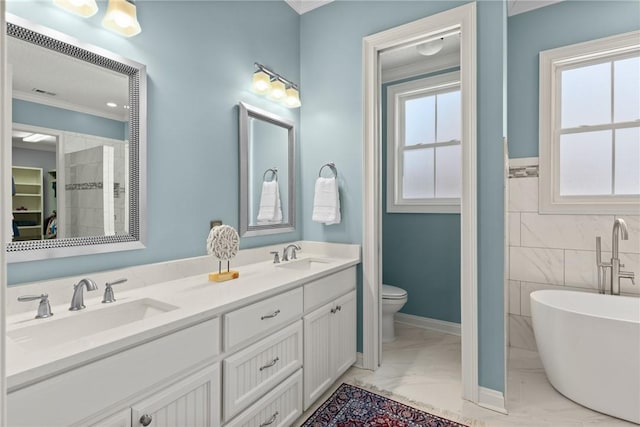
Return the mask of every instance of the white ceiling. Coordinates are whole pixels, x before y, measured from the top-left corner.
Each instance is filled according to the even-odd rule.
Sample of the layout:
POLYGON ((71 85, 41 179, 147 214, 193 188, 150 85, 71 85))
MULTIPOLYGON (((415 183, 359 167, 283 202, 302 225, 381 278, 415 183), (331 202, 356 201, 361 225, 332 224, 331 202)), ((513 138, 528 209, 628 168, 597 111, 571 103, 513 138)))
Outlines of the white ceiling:
MULTIPOLYGON (((564 0, 509 0, 507 7, 508 16, 511 16, 563 1, 564 0)), ((334 0, 285 0, 297 13, 301 15, 312 10, 330 3, 334 0)))
POLYGON ((128 77, 124 75, 33 44, 9 37, 8 42, 8 62, 12 66, 13 86, 13 97, 25 100, 100 116, 122 121, 128 120, 128 110, 123 107, 128 104, 128 77), (56 95, 36 93, 33 89, 39 89, 56 95), (119 106, 112 108, 107 106, 106 102, 114 102, 119 106))

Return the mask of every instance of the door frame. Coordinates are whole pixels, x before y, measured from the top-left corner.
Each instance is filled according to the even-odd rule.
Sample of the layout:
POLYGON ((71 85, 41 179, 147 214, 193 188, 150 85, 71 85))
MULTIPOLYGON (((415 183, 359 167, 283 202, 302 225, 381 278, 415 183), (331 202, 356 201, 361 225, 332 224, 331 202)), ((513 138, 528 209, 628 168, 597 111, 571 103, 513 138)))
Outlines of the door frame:
POLYGON ((462 146, 461 249, 461 334, 462 356, 462 398, 478 403, 479 389, 478 379, 477 280, 477 144, 476 108, 477 104, 476 69, 476 3, 472 2, 455 8, 363 38, 362 56, 363 72, 363 252, 363 368, 377 370, 381 361, 381 314, 382 244, 381 221, 382 216, 381 195, 381 157, 380 96, 381 80, 379 52, 396 46, 414 44, 430 35, 457 29, 461 30, 462 146))
MULTIPOLYGON (((2 242, 0 253, 0 333, 2 337, 0 344, 0 425, 6 425, 6 403, 7 399, 6 388, 6 290, 7 269, 5 243, 9 239, 9 211, 8 198, 0 196, 0 242, 2 242)), ((7 62, 7 42, 5 12, 6 1, 0 1, 0 102, 2 106, 0 117, 0 141, 10 141, 11 114, 11 101, 8 95, 10 92, 7 62)), ((7 158, 9 150, 0 149, 0 184, 6 189, 10 188, 10 174, 6 165, 11 164, 7 158)))

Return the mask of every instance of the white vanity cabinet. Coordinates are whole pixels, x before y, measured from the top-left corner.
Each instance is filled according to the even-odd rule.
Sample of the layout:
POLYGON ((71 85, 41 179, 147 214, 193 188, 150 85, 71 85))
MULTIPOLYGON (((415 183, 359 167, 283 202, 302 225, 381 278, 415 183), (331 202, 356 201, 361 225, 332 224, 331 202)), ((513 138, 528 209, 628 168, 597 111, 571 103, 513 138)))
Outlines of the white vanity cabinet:
POLYGON ((311 283, 305 286, 305 313, 308 307, 316 307, 320 304, 325 304, 304 315, 304 410, 308 409, 356 360, 356 309, 355 268, 351 268, 311 283))
POLYGON ((242 298, 235 299, 233 308, 212 313, 213 318, 200 317, 201 321, 158 337, 138 340, 130 336, 132 346, 94 360, 84 360, 71 368, 29 385, 17 386, 8 391, 8 426, 161 427, 289 427, 356 359, 356 269, 352 265, 311 280, 300 280, 278 292, 276 288, 244 305, 242 298))
POLYGON ((217 363, 199 371, 176 383, 161 389, 144 400, 99 421, 78 424, 93 427, 136 427, 140 426, 165 427, 187 426, 192 427, 220 427, 220 367, 217 363))
POLYGON ((179 426, 200 427, 220 427, 220 365, 216 363, 163 390, 136 404, 131 406, 131 416, 132 426, 171 427, 179 426))

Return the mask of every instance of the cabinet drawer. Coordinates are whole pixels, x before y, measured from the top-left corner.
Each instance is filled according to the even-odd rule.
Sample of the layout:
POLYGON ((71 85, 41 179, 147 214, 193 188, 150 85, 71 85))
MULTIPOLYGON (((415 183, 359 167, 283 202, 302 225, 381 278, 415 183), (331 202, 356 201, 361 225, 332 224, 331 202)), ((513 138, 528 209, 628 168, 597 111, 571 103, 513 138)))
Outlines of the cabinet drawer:
POLYGON ((356 267, 351 267, 347 269, 304 285, 304 312, 307 313, 312 310, 325 304, 356 288, 356 267))
POLYGON ((289 427, 302 413, 302 370, 300 369, 236 418, 226 425, 226 427, 289 427))
POLYGON ((239 309, 224 315, 224 349, 226 351, 250 339, 283 325, 297 318, 301 317, 303 303, 302 288, 298 288, 293 290, 267 299, 239 309))
POLYGON ((302 366, 302 319, 294 324, 231 356, 223 361, 224 377, 224 419, 227 421, 256 400, 275 385, 297 370, 302 366))

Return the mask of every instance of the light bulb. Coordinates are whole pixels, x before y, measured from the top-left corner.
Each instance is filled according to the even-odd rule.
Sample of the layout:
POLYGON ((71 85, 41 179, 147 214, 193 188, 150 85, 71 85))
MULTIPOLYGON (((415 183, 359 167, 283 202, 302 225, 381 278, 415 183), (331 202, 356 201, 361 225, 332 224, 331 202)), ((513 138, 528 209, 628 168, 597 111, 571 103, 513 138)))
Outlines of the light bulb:
POLYGON ((136 6, 132 3, 126 0, 109 0, 108 8, 102 23, 103 26, 108 29, 119 34, 129 37, 139 34, 142 31, 140 25, 137 19, 136 6))
POLYGON ((261 94, 265 94, 269 92, 271 88, 271 84, 270 77, 266 72, 260 70, 255 72, 253 76, 252 88, 254 92, 261 94))
POLYGON ((286 95, 285 88, 285 84, 281 81, 277 79, 271 82, 271 90, 269 93, 268 97, 273 100, 278 101, 282 100, 286 95))
POLYGON ((54 5, 67 11, 83 17, 89 17, 94 15, 98 11, 98 7, 95 0, 53 0, 54 5))
POLYGON ((287 107, 292 108, 297 108, 301 106, 301 102, 299 97, 299 93, 297 89, 291 87, 287 89, 286 90, 286 96, 284 100, 284 103, 287 107))

